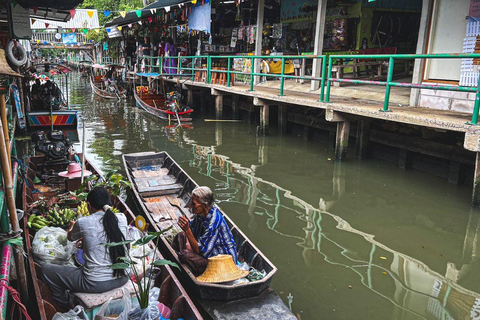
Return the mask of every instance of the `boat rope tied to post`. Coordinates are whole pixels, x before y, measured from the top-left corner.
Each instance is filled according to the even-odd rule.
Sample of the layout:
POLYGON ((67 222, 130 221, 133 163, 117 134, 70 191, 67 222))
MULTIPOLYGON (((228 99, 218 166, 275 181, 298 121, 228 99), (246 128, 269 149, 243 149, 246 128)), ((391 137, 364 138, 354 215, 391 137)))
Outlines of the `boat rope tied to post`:
MULTIPOLYGON (((8 291, 21 312, 22 312, 26 320, 32 320, 28 313, 26 308, 24 304, 21 302, 19 292, 9 285, 9 281, 6 279, 2 278, 1 280, 0 278, 0 286, 1 286, 5 287, 8 291)), ((13 315, 15 310, 15 307, 11 307, 11 314, 10 319, 13 319, 13 315)))
POLYGON ((28 257, 24 249, 23 248, 23 240, 21 237, 22 230, 18 231, 10 231, 7 233, 0 233, 0 245, 2 244, 6 244, 13 245, 14 250, 18 251, 16 252, 21 252, 24 257, 28 257))

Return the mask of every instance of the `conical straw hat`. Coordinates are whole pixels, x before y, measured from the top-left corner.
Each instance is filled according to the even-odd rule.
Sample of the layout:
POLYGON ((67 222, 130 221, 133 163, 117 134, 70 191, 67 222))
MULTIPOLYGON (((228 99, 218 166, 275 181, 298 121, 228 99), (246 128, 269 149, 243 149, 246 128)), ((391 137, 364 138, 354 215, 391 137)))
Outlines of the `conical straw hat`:
POLYGON ((203 282, 218 283, 231 281, 239 279, 244 277, 248 275, 250 271, 240 270, 234 263, 231 255, 218 255, 208 259, 207 267, 204 273, 197 278, 198 281, 203 282))

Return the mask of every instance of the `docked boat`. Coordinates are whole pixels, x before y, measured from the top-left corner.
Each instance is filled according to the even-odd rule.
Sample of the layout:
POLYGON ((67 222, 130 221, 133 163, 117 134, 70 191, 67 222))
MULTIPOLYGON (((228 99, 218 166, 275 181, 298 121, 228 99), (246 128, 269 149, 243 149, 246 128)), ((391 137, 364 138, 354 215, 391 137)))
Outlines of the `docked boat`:
MULTIPOLYGON (((28 91, 28 99, 30 103, 30 110, 26 112, 27 124, 32 129, 40 129, 49 128, 52 130, 61 128, 66 129, 76 129, 78 123, 77 116, 77 111, 70 109, 68 101, 68 75, 73 71, 64 65, 56 64, 39 64, 31 67, 28 71, 33 79, 29 84, 28 91), (56 81, 59 81, 65 85, 67 96, 64 95, 56 81)), ((14 95, 15 97, 15 89, 13 86, 14 95)))
POLYGON ((116 69, 121 69, 125 66, 115 65, 103 65, 95 64, 91 66, 92 71, 90 77, 90 81, 92 92, 100 97, 107 99, 125 99, 127 92, 125 88, 115 82, 105 81, 105 77, 106 77, 109 69, 113 69, 112 75, 116 69))
MULTIPOLYGON (((158 88, 154 88, 154 86, 144 85, 135 85, 134 96, 136 101, 136 105, 151 114, 164 120, 179 124, 192 121, 191 117, 194 110, 181 104, 181 98, 177 92, 170 92, 165 95, 159 92, 158 88)), ((155 78, 159 77, 159 74, 151 73, 137 73, 137 76, 155 78)))
MULTIPOLYGON (((158 231, 174 226, 173 230, 180 231, 176 221, 182 214, 186 214, 182 208, 190 199, 192 190, 198 186, 174 160, 165 152, 144 152, 124 155, 123 159, 128 178, 132 184, 132 188, 136 199, 152 227, 158 231)), ((161 237, 163 249, 167 254, 167 258, 171 258, 180 265, 185 273, 188 284, 200 299, 211 300, 230 301, 259 296, 263 292, 269 288, 271 280, 277 269, 268 259, 244 234, 223 211, 219 208, 225 219, 234 237, 237 247, 239 262, 244 262, 259 271, 265 271, 265 276, 260 280, 244 283, 212 283, 200 282, 186 265, 181 264, 175 251, 170 244, 172 236, 168 233, 161 237)))
MULTIPOLYGON (((38 307, 38 313, 31 318, 43 320, 51 320, 58 309, 47 284, 43 282, 40 276, 40 265, 35 261, 32 250, 32 243, 34 236, 28 226, 29 210, 31 204, 39 200, 41 196, 50 199, 58 195, 58 190, 64 190, 64 186, 67 185, 67 191, 74 191, 79 185, 79 179, 71 179, 66 182, 58 177, 58 172, 65 170, 65 163, 59 164, 51 164, 47 162, 44 156, 29 157, 27 163, 26 182, 23 187, 23 208, 26 214, 24 221, 24 227, 25 241, 28 257, 28 263, 33 284, 35 296, 38 307), (39 172, 43 172, 42 179, 47 179, 49 184, 36 184, 35 182, 39 172), (48 173, 49 178, 46 178, 45 173, 48 173)), ((155 280, 155 286, 160 288, 161 293, 158 301, 165 305, 177 314, 180 314, 182 319, 202 319, 202 317, 169 265, 160 266, 161 271, 159 276, 155 280)), ((120 197, 112 197, 112 202, 117 209, 125 214, 129 223, 134 223, 136 217, 120 197)), ((99 172, 86 158, 85 168, 91 172, 100 176, 99 172)), ((86 309, 87 313, 93 319, 94 314, 100 308, 96 307, 90 310, 86 309)), ((163 258, 159 252, 158 255, 159 259, 163 258)), ((81 154, 77 155, 81 158, 81 154)))

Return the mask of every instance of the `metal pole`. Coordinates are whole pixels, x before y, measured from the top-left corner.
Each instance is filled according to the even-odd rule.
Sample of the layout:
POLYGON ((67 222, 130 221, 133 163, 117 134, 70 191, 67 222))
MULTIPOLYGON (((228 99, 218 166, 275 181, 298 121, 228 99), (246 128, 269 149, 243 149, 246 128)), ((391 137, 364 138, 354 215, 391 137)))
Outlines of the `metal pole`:
POLYGON ((252 56, 251 61, 251 74, 250 87, 250 91, 254 91, 254 78, 253 74, 255 73, 254 68, 255 57, 254 59, 252 56))
POLYGON ((71 109, 69 107, 69 98, 68 83, 68 72, 66 75, 66 92, 67 102, 66 100, 67 105, 67 109, 71 109))
POLYGON ((327 89, 325 102, 330 102, 330 94, 331 82, 330 80, 332 76, 332 70, 333 58, 331 54, 329 57, 328 71, 327 84, 327 89))
POLYGON ((226 64, 228 65, 227 68, 227 87, 230 87, 231 76, 230 72, 231 66, 231 60, 229 56, 227 59, 228 63, 226 64))
POLYGON ((85 160, 85 133, 86 129, 85 126, 85 122, 83 122, 82 142, 82 159, 81 176, 81 181, 82 185, 84 181, 85 160))
POLYGON ((394 60, 393 56, 392 58, 391 56, 389 59, 389 66, 387 78, 387 83, 386 87, 384 105, 383 110, 380 110, 385 112, 390 111, 388 108, 389 103, 390 91, 390 84, 393 78, 394 60))
MULTIPOLYGON (((5 98, 5 94, 1 94, 0 97, 0 108, 1 118, 3 123, 8 124, 7 117, 7 112, 5 98)), ((8 167, 11 168, 11 164, 10 143, 10 139, 8 130, 8 126, 6 125, 7 126, 3 126, 3 132, 5 139, 5 143, 7 146, 7 155, 9 162, 9 163, 8 167)))
POLYGON ((320 90, 321 94, 320 97, 320 101, 323 102, 325 101, 325 84, 326 66, 326 56, 322 56, 322 69, 321 82, 321 86, 320 90))
POLYGON ((285 71, 285 58, 282 57, 281 75, 281 79, 280 92, 279 96, 284 96, 284 85, 285 77, 284 79, 285 71))
POLYGON ((478 79, 476 93, 475 101, 472 118, 471 124, 477 125, 479 113, 480 101, 480 74, 479 72, 478 79))

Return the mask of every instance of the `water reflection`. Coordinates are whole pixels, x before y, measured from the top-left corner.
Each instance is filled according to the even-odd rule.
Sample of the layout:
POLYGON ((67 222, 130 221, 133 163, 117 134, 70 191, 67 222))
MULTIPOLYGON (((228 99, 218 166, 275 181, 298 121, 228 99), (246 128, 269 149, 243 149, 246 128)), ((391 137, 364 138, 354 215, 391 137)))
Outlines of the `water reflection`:
POLYGON ((95 99, 88 92, 88 87, 78 82, 71 97, 86 121, 85 131, 87 152, 101 170, 123 169, 120 161, 122 153, 167 150, 197 183, 212 186, 222 207, 245 233, 280 268, 271 286, 304 319, 326 318, 331 319, 473 319, 480 316, 478 259, 480 212, 461 206, 462 197, 468 198, 470 191, 435 182, 435 178, 422 179, 421 174, 402 171, 372 160, 361 164, 346 162, 340 165, 332 162, 327 146, 307 144, 297 137, 255 137, 255 128, 247 124, 208 123, 200 119, 194 121, 195 128, 169 126, 134 107, 131 101, 112 103, 95 99))

